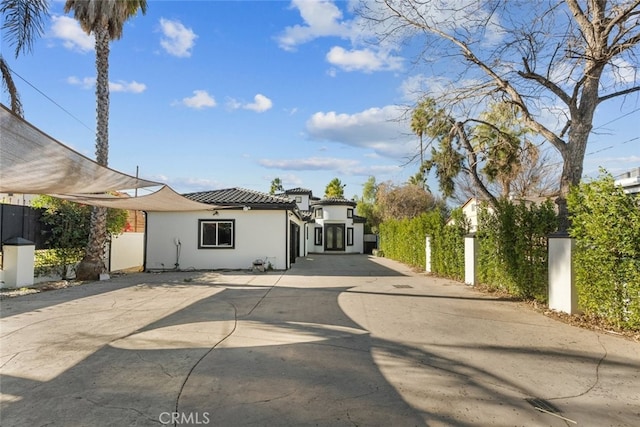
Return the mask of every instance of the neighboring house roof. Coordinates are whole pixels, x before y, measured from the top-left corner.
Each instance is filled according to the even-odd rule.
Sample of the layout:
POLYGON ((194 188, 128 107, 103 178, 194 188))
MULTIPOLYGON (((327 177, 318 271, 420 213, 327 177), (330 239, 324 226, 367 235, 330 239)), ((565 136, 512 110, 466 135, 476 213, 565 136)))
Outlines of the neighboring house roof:
POLYGON ((313 222, 313 212, 311 211, 300 211, 301 216, 302 220, 309 222, 313 222))
POLYGON ((353 218, 352 218, 354 223, 366 223, 366 218, 361 216, 355 215, 354 214, 353 218))
POLYGON ((619 179, 615 180, 615 184, 622 186, 625 193, 632 194, 640 194, 640 167, 631 170, 621 175, 619 179))
POLYGON ((308 189, 297 187, 298 188, 288 189, 290 190, 285 190, 284 194, 306 194, 311 195, 312 193, 312 191, 308 189))
POLYGON ((355 201, 342 198, 325 198, 320 200, 315 200, 310 203, 313 206, 317 206, 338 205, 346 205, 356 207, 357 203, 355 201))
POLYGON ((267 209, 292 209, 296 208, 296 204, 288 198, 240 188, 224 189, 183 194, 184 197, 198 202, 222 206, 228 206, 247 207, 267 209))

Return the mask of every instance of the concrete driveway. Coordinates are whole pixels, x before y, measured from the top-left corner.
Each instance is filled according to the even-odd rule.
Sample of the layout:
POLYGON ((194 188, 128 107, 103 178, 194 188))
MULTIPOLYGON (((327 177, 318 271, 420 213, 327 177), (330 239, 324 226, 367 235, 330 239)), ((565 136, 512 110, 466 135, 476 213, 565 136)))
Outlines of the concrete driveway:
POLYGON ((640 425, 640 345, 620 337, 575 328, 534 312, 520 303, 487 297, 460 283, 417 274, 393 261, 361 255, 312 255, 300 259, 287 273, 203 272, 140 273, 116 277, 107 281, 1 301, 0 356, 1 426, 158 426, 162 425, 263 426, 634 426, 640 425))

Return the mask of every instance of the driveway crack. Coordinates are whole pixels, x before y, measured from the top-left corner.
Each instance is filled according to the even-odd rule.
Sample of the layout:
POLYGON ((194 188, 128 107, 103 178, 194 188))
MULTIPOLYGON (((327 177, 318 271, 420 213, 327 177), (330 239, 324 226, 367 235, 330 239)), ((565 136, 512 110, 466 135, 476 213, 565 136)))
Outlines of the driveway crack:
MULTIPOLYGON (((207 356, 223 342, 233 335, 237 328, 238 322, 238 314, 237 307, 232 303, 228 303, 233 307, 234 315, 234 322, 232 330, 209 349, 196 361, 190 369, 181 385, 179 392, 176 399, 175 408, 175 412, 178 413, 179 407, 179 402, 185 387, 195 369, 201 362, 207 356)), ((175 424, 174 422, 174 427, 176 426, 177 420, 175 424)))
POLYGON ((578 394, 574 395, 564 396, 547 399, 545 399, 549 401, 554 400, 569 399, 581 397, 587 394, 592 391, 599 382, 599 374, 600 368, 603 362, 607 358, 608 353, 606 348, 600 339, 600 335, 596 335, 599 343, 605 353, 602 356, 598 361, 595 371, 595 379, 593 383, 584 391, 578 394))

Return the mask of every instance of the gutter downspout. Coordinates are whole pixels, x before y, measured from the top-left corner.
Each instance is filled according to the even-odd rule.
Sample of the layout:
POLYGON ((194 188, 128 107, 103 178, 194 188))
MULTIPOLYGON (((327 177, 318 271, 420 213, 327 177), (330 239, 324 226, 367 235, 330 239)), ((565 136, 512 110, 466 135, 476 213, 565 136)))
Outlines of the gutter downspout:
POLYGON ((288 270, 290 261, 288 248, 290 240, 289 239, 290 226, 288 216, 289 211, 285 209, 285 270, 288 270))
MULTIPOLYGON (((147 257, 148 225, 149 221, 148 212, 144 210, 145 217, 144 234, 143 255, 143 271, 146 272, 147 270, 147 257)), ((136 226, 137 228, 137 223, 136 226)))

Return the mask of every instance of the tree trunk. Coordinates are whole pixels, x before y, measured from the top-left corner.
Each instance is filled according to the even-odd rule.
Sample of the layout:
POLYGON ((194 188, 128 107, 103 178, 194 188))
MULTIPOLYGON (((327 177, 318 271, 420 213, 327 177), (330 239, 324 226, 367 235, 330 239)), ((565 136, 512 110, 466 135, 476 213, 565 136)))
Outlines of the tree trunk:
MULTIPOLYGON (((96 64, 97 75, 96 80, 97 120, 96 141, 96 160, 100 165, 107 166, 108 160, 109 89, 108 74, 109 66, 109 34, 106 27, 95 30, 96 64)), ((98 280, 101 274, 106 270, 103 258, 107 235, 107 208, 94 207, 91 216, 89 239, 85 250, 85 254, 76 271, 76 279, 81 280, 98 280)))
POLYGON ((592 121, 583 119, 574 121, 569 133, 569 141, 562 153, 563 161, 563 166, 560 185, 560 194, 556 202, 558 207, 559 231, 564 232, 569 231, 571 224, 566 199, 572 187, 579 184, 581 180, 583 171, 583 163, 592 121))

